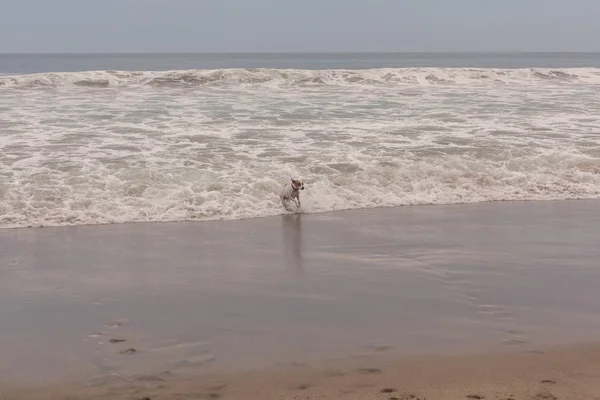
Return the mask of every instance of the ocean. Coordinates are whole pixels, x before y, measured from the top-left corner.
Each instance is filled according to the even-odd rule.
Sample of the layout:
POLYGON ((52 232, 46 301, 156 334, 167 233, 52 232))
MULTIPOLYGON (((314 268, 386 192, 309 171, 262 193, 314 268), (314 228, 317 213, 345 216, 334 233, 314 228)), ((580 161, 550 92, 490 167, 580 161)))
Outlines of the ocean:
POLYGON ((256 218, 286 213, 277 195, 291 177, 305 181, 301 212, 310 213, 363 208, 521 200, 591 199, 600 197, 600 54, 538 53, 528 54, 98 54, 0 55, 0 228, 143 222, 256 218))

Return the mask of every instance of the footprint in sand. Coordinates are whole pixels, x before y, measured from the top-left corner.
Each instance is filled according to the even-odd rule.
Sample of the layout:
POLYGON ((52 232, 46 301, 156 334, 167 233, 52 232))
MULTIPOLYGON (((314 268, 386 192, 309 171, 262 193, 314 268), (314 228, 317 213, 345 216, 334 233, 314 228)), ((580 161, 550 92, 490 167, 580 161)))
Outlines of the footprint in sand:
POLYGON ((300 390, 300 391, 309 389, 313 385, 306 383, 302 383, 298 385, 293 387, 292 389, 296 390, 300 390))
POLYGON ((103 327, 112 329, 117 328, 131 321, 128 319, 120 319, 118 320, 104 324, 103 327))
POLYGON ((550 393, 545 393, 545 392, 543 393, 539 393, 532 398, 534 400, 558 400, 558 398, 554 395, 550 393))
POLYGON ((382 372, 380 369, 374 368, 360 368, 356 370, 359 373, 365 375, 374 374, 378 374, 382 372))
POLYGON ((368 345, 364 347, 377 352, 384 352, 393 349, 393 346, 385 345, 368 345))
POLYGON ((213 392, 208 392, 210 393, 203 393, 194 395, 191 397, 187 397, 185 398, 203 399, 214 400, 219 399, 222 397, 221 394, 213 392))
MULTIPOLYGON (((105 328, 113 330, 122 326, 131 321, 128 319, 121 319, 101 325, 105 328)), ((110 343, 111 344, 118 344, 127 341, 127 339, 121 338, 112 338, 105 342, 99 342, 98 344, 110 343)), ((106 335, 109 332, 94 332, 86 336, 89 338, 98 338, 106 335)))
POLYGON ((413 394, 405 394, 398 397, 390 397, 390 399, 388 400, 426 400, 421 398, 413 394))

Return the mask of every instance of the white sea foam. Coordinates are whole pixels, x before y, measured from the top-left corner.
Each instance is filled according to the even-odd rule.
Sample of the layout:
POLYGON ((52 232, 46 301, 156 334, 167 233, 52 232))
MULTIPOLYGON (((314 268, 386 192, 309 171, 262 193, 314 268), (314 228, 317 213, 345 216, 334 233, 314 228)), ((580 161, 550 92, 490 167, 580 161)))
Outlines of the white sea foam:
POLYGON ((313 70, 256 68, 252 69, 187 70, 181 71, 97 71, 54 73, 43 73, 24 75, 0 76, 0 87, 22 87, 20 88, 75 86, 90 87, 171 86, 228 86, 251 85, 310 86, 321 85, 373 85, 384 84, 407 85, 444 85, 505 84, 519 85, 569 83, 600 84, 600 68, 565 68, 561 69, 541 68, 512 69, 472 68, 389 68, 354 70, 313 70))
POLYGON ((600 197, 600 73, 599 69, 527 70, 474 69, 419 69, 339 70, 236 70, 148 72, 93 72, 0 76, 0 227, 216 219, 234 219, 275 215, 284 212, 277 197, 282 184, 296 176, 308 184, 301 201, 305 212, 419 204, 444 204, 502 200, 532 200, 594 198, 600 197))

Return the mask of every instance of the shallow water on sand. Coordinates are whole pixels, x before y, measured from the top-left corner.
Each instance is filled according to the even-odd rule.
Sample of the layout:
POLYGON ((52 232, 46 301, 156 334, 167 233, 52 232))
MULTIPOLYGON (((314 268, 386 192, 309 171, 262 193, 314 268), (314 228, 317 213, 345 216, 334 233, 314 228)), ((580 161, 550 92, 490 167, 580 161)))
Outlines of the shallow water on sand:
POLYGON ((315 215, 293 215, 245 221, 123 225, 5 230, 0 231, 0 355, 0 379, 8 381, 50 381, 67 376, 92 376, 203 372, 379 354, 435 353, 490 348, 532 349, 539 345, 593 339, 600 328, 597 260, 600 256, 600 220, 597 201, 511 203, 367 210, 315 215))

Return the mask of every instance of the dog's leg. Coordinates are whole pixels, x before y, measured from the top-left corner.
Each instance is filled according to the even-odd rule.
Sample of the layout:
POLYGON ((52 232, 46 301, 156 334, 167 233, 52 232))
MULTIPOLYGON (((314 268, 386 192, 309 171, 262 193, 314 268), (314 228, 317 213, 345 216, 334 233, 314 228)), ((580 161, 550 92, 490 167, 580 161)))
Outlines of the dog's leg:
POLYGON ((301 205, 299 197, 295 199, 295 201, 297 208, 301 208, 301 205))
POLYGON ((286 196, 281 196, 281 201, 283 206, 287 211, 291 211, 289 207, 288 202, 289 200, 284 197, 286 196))

